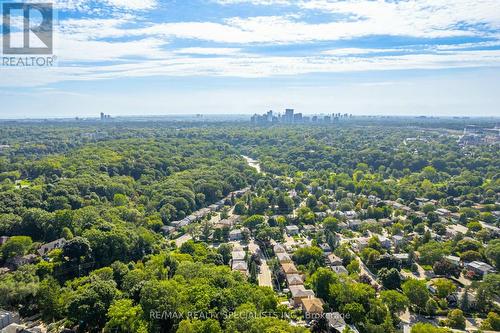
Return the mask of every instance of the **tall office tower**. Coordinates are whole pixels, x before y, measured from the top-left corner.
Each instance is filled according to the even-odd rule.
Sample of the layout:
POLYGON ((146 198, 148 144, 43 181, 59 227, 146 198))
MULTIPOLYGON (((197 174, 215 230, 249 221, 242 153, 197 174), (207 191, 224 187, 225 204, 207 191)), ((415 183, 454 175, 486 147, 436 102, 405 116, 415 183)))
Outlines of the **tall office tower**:
POLYGON ((286 109, 285 112, 285 122, 290 123, 294 122, 293 121, 294 113, 294 109, 286 109))
POLYGON ((273 120, 273 111, 271 110, 267 112, 267 120, 268 122, 272 122, 273 120))

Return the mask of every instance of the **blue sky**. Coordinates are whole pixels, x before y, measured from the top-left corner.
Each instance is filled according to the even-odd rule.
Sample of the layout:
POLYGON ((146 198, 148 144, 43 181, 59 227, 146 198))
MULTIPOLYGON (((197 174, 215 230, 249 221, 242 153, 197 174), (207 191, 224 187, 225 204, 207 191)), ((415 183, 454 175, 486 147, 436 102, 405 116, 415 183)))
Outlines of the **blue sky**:
POLYGON ((58 67, 29 69, 0 67, 0 118, 97 116, 101 111, 115 115, 146 115, 212 113, 261 113, 271 109, 279 112, 289 106, 305 113, 347 112, 356 114, 500 116, 500 0, 180 0, 174 1, 146 0, 59 0, 55 2, 58 18, 55 43, 58 67))

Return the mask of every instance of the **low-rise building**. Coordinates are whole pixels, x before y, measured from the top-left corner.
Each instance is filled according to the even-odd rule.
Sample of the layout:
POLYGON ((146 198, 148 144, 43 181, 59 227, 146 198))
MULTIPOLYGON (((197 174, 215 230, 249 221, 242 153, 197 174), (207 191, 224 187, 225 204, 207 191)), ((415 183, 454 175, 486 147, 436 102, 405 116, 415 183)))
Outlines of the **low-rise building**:
POLYGON ((455 266, 460 266, 461 260, 459 257, 450 255, 448 255, 444 257, 445 260, 451 264, 455 266))
POLYGON ((352 230, 359 230, 363 224, 364 223, 360 220, 358 219, 354 219, 352 220, 348 220, 347 225, 348 223, 348 227, 352 230))
POLYGON ((248 266, 246 262, 246 261, 241 260, 237 260, 232 262, 232 270, 234 271, 238 271, 242 273, 247 276, 248 276, 248 266))
POLYGON ((12 324, 19 323, 20 318, 18 313, 9 311, 0 310, 0 330, 1 330, 8 326, 12 324))
POLYGON ((394 244, 396 247, 404 245, 406 242, 405 238, 403 236, 399 235, 395 235, 391 237, 394 244))
POLYGON ((1 236, 0 239, 0 245, 3 245, 4 244, 8 241, 10 237, 6 236, 1 236))
POLYGON ((478 261, 472 261, 474 262, 467 263, 465 266, 467 270, 472 272, 476 275, 484 278, 487 274, 494 273, 495 269, 490 265, 486 263, 478 261))
POLYGON ((293 263, 285 262, 284 261, 281 265, 281 267, 285 275, 292 274, 298 274, 299 272, 296 267, 293 263))
POLYGON ((382 247, 386 249, 390 249, 392 245, 391 240, 384 236, 378 236, 378 238, 382 247))
POLYGON ((45 244, 40 247, 37 251, 39 254, 39 255, 43 256, 56 249, 59 249, 63 247, 66 243, 66 239, 65 238, 61 238, 56 240, 45 244))
POLYGON ((232 259, 233 261, 244 260, 246 256, 246 255, 245 251, 239 250, 232 252, 232 259))
POLYGON ((280 244, 275 244, 277 245, 274 245, 273 249, 275 254, 280 253, 286 253, 286 251, 284 247, 280 244))
POLYGON ((229 240, 232 241, 238 241, 243 239, 243 233, 241 229, 234 229, 229 232, 229 240))
POLYGON ((326 255, 330 254, 332 250, 329 244, 325 243, 320 244, 319 246, 323 251, 326 255))
POLYGON ((451 211, 447 209, 444 208, 440 208, 436 210, 436 212, 439 216, 444 217, 449 217, 451 213, 451 211))
POLYGON ((175 231, 175 227, 171 226, 164 226, 160 228, 161 233, 165 235, 166 236, 170 235, 175 231))
POLYGON ((290 274, 286 275, 287 284, 290 288, 290 286, 299 285, 303 285, 303 281, 302 277, 298 274, 290 274))
POLYGON ((337 274, 349 274, 348 270, 343 266, 341 265, 337 265, 339 266, 331 266, 331 269, 337 274))
POLYGON ((332 253, 327 256, 327 263, 332 266, 338 266, 343 264, 343 260, 337 256, 333 253, 332 253))
POLYGON ((409 261, 409 254, 407 253, 397 253, 399 254, 394 254, 393 256, 396 260, 400 261, 401 264, 407 264, 409 261))
POLYGON ((291 263, 292 261, 291 257, 286 253, 277 253, 276 256, 278 260, 281 264, 286 263, 291 263))
POLYGON ((351 219, 355 219, 359 216, 358 215, 355 210, 352 210, 344 212, 345 217, 350 220, 351 219))
POLYGON ((298 226, 294 225, 290 225, 285 227, 286 231, 289 236, 297 235, 299 234, 299 230, 298 226))
POLYGON ((353 248, 357 251, 360 252, 365 248, 368 246, 370 238, 364 237, 360 237, 354 240, 353 248))
POLYGON ((323 313, 323 306, 324 304, 322 300, 318 298, 314 297, 310 298, 304 299, 301 300, 302 304, 302 309, 304 313, 306 319, 314 319, 318 316, 321 316, 323 313))
POLYGON ((289 287, 294 306, 298 306, 301 305, 303 299, 314 297, 315 295, 313 291, 305 288, 304 285, 293 285, 289 287))
POLYGON ((468 229, 467 227, 457 224, 453 224, 446 227, 446 236, 450 238, 452 238, 459 234, 463 234, 464 235, 467 233, 468 229))

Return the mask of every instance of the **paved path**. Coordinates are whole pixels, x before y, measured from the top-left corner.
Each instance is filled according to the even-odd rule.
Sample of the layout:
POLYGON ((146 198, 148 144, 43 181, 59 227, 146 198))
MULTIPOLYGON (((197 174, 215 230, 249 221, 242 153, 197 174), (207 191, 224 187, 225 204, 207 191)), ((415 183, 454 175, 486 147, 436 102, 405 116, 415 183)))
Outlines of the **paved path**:
POLYGON ((261 258, 262 262, 260 266, 260 274, 259 272, 258 280, 259 286, 264 286, 268 287, 273 288, 271 271, 270 270, 265 259, 262 259, 261 258))
POLYGON ((247 156, 242 155, 242 156, 246 161, 248 165, 256 169, 258 173, 262 173, 264 174, 261 169, 260 164, 259 162, 247 156))
POLYGON ((264 286, 268 287, 273 288, 271 271, 270 270, 265 257, 259 246, 257 245, 253 239, 249 241, 248 247, 249 251, 253 254, 258 254, 261 260, 260 271, 258 277, 258 282, 259 286, 264 286))

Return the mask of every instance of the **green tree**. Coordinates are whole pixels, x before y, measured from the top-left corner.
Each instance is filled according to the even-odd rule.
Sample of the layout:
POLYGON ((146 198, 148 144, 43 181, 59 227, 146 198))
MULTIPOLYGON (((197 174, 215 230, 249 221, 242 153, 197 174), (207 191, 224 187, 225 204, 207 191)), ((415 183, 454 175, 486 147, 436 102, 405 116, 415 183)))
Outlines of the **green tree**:
POLYGON ((317 297, 324 299, 327 299, 328 297, 330 285, 338 282, 338 276, 330 269, 321 267, 317 269, 308 281, 308 282, 316 293, 317 297))
POLYGON ((451 328, 464 330, 466 326, 466 320, 464 316, 462 311, 459 309, 454 309, 449 312, 447 317, 448 319, 447 321, 447 325, 451 327, 451 328))
POLYGON ((308 247, 304 247, 297 250, 293 255, 293 260, 299 265, 307 265, 311 262, 315 262, 320 263, 323 261, 323 252, 320 247, 310 246, 308 247))
POLYGON ((451 330, 444 328, 438 327, 432 324, 426 323, 416 323, 411 329, 411 333, 451 333, 451 330))
POLYGON ((437 294, 439 298, 445 298, 451 294, 456 290, 456 285, 451 281, 447 279, 442 278, 440 279, 435 279, 433 283, 437 290, 437 294))
POLYGON ((61 292, 60 286, 56 280, 50 277, 41 282, 38 289, 37 297, 38 307, 41 312, 42 316, 46 322, 51 322, 57 319, 62 318, 64 309, 64 301, 61 292))
POLYGON ((429 292, 425 283, 426 282, 414 279, 410 279, 401 285, 404 293, 408 298, 411 304, 415 305, 418 309, 423 310, 425 307, 426 303, 429 298, 429 292))
POLYGON ((390 269, 384 267, 378 271, 378 277, 384 288, 389 289, 399 289, 401 285, 401 278, 400 274, 398 270, 394 268, 390 269))
POLYGON ((438 304, 433 298, 429 298, 426 303, 425 306, 425 310, 427 314, 432 316, 436 314, 436 313, 439 308, 438 304))
POLYGON ((5 244, 1 246, 2 256, 4 260, 17 256, 22 256, 26 254, 31 248, 33 243, 32 242, 31 237, 25 236, 14 236, 9 238, 5 244))
POLYGON ((386 304, 390 312, 394 314, 400 313, 406 310, 409 305, 409 301, 407 297, 399 292, 395 290, 385 290, 380 292, 380 297, 383 303, 386 304))
POLYGON ((143 312, 140 305, 134 305, 132 300, 128 299, 121 299, 115 301, 109 308, 107 313, 108 321, 104 329, 104 332, 147 332, 147 325, 143 318, 143 312))
POLYGON ((113 302, 120 294, 116 287, 116 283, 113 281, 106 281, 98 279, 78 290, 69 300, 67 307, 68 317, 74 324, 80 324, 81 329, 94 330, 105 326, 108 309, 113 302))
POLYGON ((492 241, 487 245, 485 253, 486 256, 493 265, 499 270, 500 270, 500 239, 497 239, 492 241))
POLYGON ((500 315, 494 312, 489 312, 486 319, 481 324, 481 329, 483 330, 496 331, 500 331, 500 315))
POLYGON ((86 238, 80 237, 75 237, 64 244, 63 249, 63 256, 68 258, 69 260, 73 260, 79 263, 81 259, 89 256, 91 252, 90 242, 86 238))

